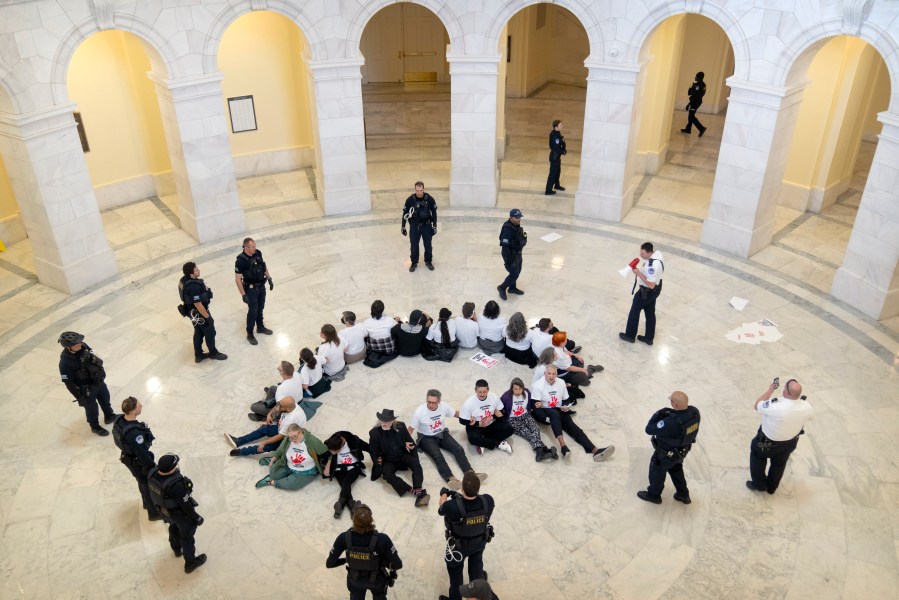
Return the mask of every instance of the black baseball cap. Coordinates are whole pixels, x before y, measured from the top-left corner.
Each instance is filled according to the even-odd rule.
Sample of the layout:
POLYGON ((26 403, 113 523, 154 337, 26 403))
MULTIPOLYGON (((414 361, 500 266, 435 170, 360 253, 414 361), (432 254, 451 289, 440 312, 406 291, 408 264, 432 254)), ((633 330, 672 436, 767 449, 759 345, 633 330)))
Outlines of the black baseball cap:
POLYGON ((510 211, 509 216, 513 218, 519 218, 523 217, 523 215, 519 208, 515 208, 510 211))

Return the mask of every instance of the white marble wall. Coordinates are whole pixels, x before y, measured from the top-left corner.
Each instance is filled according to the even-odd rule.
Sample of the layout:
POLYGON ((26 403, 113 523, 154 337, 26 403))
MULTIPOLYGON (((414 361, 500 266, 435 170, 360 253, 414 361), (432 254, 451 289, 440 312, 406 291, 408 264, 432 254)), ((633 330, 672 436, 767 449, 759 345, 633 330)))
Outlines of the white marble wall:
POLYGON ((721 144, 709 211, 703 225, 701 243, 744 257, 748 257, 769 244, 774 230, 774 213, 782 186, 782 181, 803 88, 783 88, 759 85, 731 78, 727 81, 732 90, 721 144))
POLYGON ((201 243, 245 232, 244 214, 239 202, 228 131, 230 120, 225 111, 221 87, 221 73, 215 75, 168 80, 151 73, 156 88, 179 201, 178 215, 183 229, 201 243))
POLYGON ((842 267, 836 272, 831 294, 879 320, 899 314, 899 119, 883 112, 878 119, 884 124, 882 130, 842 267))
POLYGON ((368 211, 371 207, 371 195, 368 181, 365 146, 363 105, 361 87, 361 60, 308 61, 313 80, 315 115, 317 119, 316 135, 318 163, 315 168, 318 198, 326 215, 334 215, 368 211))
POLYGON ((36 272, 41 282, 62 292, 77 293, 115 275, 117 271, 115 260, 107 241, 85 162, 71 106, 67 105, 56 109, 17 116, 0 115, 0 149, 19 207, 21 216, 31 241, 36 272))
POLYGON ((498 187, 498 176, 496 146, 497 118, 497 92, 499 55, 467 56, 448 54, 446 59, 450 62, 451 84, 451 148, 450 205, 495 207, 498 187))
POLYGON ((632 170, 627 166, 631 156, 629 146, 632 140, 631 129, 639 68, 634 65, 614 65, 588 60, 587 64, 589 69, 579 181, 575 202, 575 215, 598 218, 618 222, 630 210, 633 200, 633 191, 631 177, 632 170))

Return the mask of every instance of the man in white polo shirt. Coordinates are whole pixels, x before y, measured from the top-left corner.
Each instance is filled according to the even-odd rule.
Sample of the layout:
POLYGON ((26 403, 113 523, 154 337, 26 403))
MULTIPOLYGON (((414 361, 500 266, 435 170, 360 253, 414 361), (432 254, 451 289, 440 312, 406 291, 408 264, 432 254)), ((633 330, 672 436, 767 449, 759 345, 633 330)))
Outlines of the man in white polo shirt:
POLYGON ((794 379, 790 379, 784 386, 784 393, 782 397, 771 399, 771 395, 778 386, 776 379, 755 402, 754 408, 762 415, 762 421, 756 437, 752 440, 750 455, 750 469, 751 479, 745 483, 750 490, 774 494, 779 485, 790 455, 797 446, 799 437, 804 431, 805 422, 813 417, 813 408, 802 395, 802 386, 794 379), (767 461, 771 460, 770 469, 767 461))

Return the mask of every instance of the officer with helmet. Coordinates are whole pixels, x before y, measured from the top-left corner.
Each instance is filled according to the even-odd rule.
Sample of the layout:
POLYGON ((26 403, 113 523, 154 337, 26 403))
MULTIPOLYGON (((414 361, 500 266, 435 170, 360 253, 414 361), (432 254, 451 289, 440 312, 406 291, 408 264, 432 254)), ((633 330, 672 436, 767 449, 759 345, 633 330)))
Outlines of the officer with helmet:
POLYGON ((194 509, 198 504, 191 496, 193 485, 190 479, 180 473, 178 466, 179 459, 177 455, 170 453, 161 457, 156 467, 151 470, 148 476, 148 485, 150 496, 154 506, 168 525, 169 543, 176 557, 184 557, 185 563, 184 572, 190 574, 208 560, 206 554, 195 555, 195 537, 197 527, 203 524, 204 520, 194 509))
POLYGON ((432 263, 432 238, 437 232, 437 207, 436 202, 430 194, 424 192, 424 183, 418 180, 414 185, 415 193, 407 198, 403 210, 401 226, 401 232, 403 236, 407 236, 406 221, 411 229, 410 246, 410 255, 411 265, 408 272, 412 272, 416 270, 419 257, 419 239, 424 242, 424 262, 428 269, 433 271, 434 267, 432 263))
POLYGON ((652 436, 652 443, 655 450, 650 461, 649 472, 649 486, 647 490, 638 492, 637 496, 642 500, 656 504, 662 504, 661 493, 664 487, 666 473, 670 476, 675 489, 674 499, 685 504, 691 504, 690 497, 683 470, 683 462, 696 439, 700 422, 700 413, 698 409, 689 405, 687 395, 681 391, 675 391, 668 397, 672 408, 665 408, 656 412, 649 421, 645 429, 646 433, 652 436))
POLYGON ((337 536, 326 560, 326 567, 331 569, 346 564, 347 572, 347 587, 350 593, 350 600, 364 600, 367 592, 371 591, 373 600, 386 600, 388 587, 393 586, 397 576, 396 571, 402 568, 403 564, 392 541, 386 534, 378 532, 375 527, 371 510, 366 504, 359 504, 352 512, 353 527, 337 536), (346 558, 340 557, 345 553, 346 558))
POLYGON ((147 425, 137 420, 142 411, 142 405, 138 399, 129 396, 121 403, 123 414, 118 417, 113 425, 112 432, 115 444, 121 451, 120 460, 128 469, 137 481, 144 509, 148 511, 149 521, 156 521, 163 518, 155 507, 149 492, 147 478, 151 470, 156 466, 155 459, 150 447, 155 438, 147 425))
POLYGON ((99 413, 102 408, 105 424, 113 423, 117 416, 110 405, 110 393, 105 381, 106 375, 102 359, 95 355, 89 345, 83 342, 84 335, 71 331, 66 331, 59 336, 58 341, 63 347, 60 357, 59 368, 61 379, 78 404, 84 409, 87 421, 93 433, 99 436, 108 436, 109 432, 99 424, 99 413))
POLYGON ((179 309, 183 317, 189 317, 194 327, 193 344, 196 364, 207 358, 219 360, 226 360, 227 356, 217 350, 215 341, 216 333, 214 322, 209 307, 213 294, 212 290, 208 288, 200 277, 200 268, 193 262, 188 262, 183 265, 183 276, 179 282, 179 292, 182 303, 179 309), (203 353, 202 346, 204 339, 209 353, 203 353))
POLYGON ((493 498, 489 494, 479 495, 480 480, 475 472, 469 471, 463 476, 461 492, 453 492, 445 487, 441 491, 438 515, 443 516, 446 529, 445 533, 447 541, 445 559, 450 581, 449 596, 440 595, 440 600, 461 600, 460 587, 463 583, 464 561, 468 558, 468 568, 469 580, 487 579, 487 574, 483 569, 483 552, 487 543, 493 539, 493 529, 489 522, 495 505, 493 498))

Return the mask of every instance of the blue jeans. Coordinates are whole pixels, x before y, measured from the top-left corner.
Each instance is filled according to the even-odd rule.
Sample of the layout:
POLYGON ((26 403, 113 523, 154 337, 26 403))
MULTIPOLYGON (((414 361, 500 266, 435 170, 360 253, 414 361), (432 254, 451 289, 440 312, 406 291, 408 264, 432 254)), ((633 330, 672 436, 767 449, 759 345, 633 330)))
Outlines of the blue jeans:
MULTIPOLYGON (((258 445, 245 446, 252 442, 261 439, 273 436, 278 433, 278 428, 276 424, 270 425, 262 425, 254 431, 241 437, 235 438, 235 442, 239 448, 239 453, 243 456, 259 454, 258 445)), ((281 442, 267 444, 264 448, 264 452, 276 451, 281 442)))

